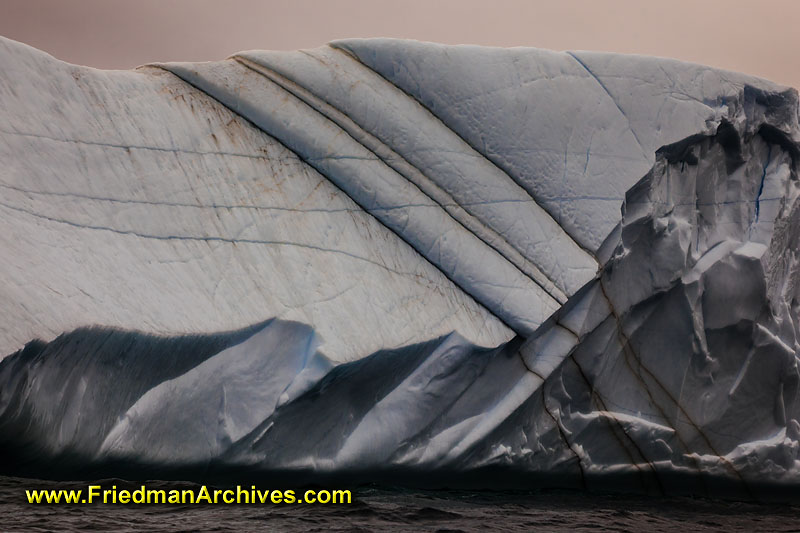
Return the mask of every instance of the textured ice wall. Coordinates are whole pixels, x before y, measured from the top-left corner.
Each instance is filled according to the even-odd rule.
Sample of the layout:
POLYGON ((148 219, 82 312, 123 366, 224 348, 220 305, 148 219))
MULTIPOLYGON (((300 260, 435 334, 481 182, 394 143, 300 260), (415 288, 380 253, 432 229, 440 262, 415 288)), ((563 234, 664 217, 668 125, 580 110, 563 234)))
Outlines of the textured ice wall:
MULTIPOLYGON (((102 72, 65 64, 7 39, 3 44, 3 203, 4 295, 10 310, 0 332, 0 352, 8 354, 35 336, 48 338, 78 327, 97 324, 162 333, 220 331, 276 317, 312 324, 334 360, 352 360, 381 349, 423 341, 455 330, 480 345, 496 345, 516 333, 528 336, 598 271, 597 249, 618 221, 623 193, 650 168, 656 147, 696 133, 713 131, 725 116, 734 125, 744 121, 753 86, 779 96, 781 88, 740 75, 665 60, 550 52, 532 49, 500 50, 391 41, 345 41, 318 50, 280 53, 250 52, 220 63, 163 65, 202 92, 153 67, 130 72, 102 72)), ((795 117, 771 117, 769 122, 785 129, 795 117)))
POLYGON ((502 49, 471 46, 450 46, 386 39, 336 41, 331 46, 347 51, 423 105, 530 193, 575 239, 592 251, 598 248, 619 219, 619 207, 626 191, 652 166, 656 149, 694 134, 714 132, 722 117, 736 117, 747 102, 746 87, 781 92, 777 86, 750 76, 667 59, 591 52, 555 52, 525 48, 502 49))
POLYGON ((131 466, 229 468, 327 473, 406 471, 475 472, 502 468, 535 483, 671 492, 762 497, 764 488, 798 484, 798 372, 797 93, 754 78, 666 60, 599 54, 452 47, 390 40, 342 41, 321 49, 288 53, 246 52, 220 63, 158 65, 129 73, 103 73, 66 65, 16 43, 4 41, 5 61, 18 73, 4 81, 11 127, 4 135, 2 247, 9 314, 1 330, 11 351, 27 340, 97 323, 142 331, 78 330, 48 343, 37 342, 0 362, 0 447, 33 469, 131 466), (185 355, 186 338, 150 334, 217 331, 260 323, 249 330, 200 338, 196 355, 185 355), (41 121, 43 100, 54 106, 41 121))
MULTIPOLYGON (((532 366, 544 353, 569 353, 541 388, 538 424, 552 423, 566 453, 587 484, 602 484, 603 475, 626 470, 636 472, 644 489, 668 492, 677 488, 669 474, 679 473, 690 479, 694 493, 712 493, 720 479, 727 479, 740 497, 757 497, 763 483, 796 484, 800 478, 798 458, 798 342, 799 250, 796 160, 797 146, 768 128, 741 140, 729 126, 723 126, 716 135, 663 149, 652 171, 627 193, 620 235, 612 256, 578 314, 592 319, 575 322, 569 311, 521 350, 532 366)), ((520 456, 539 430, 501 448, 506 461, 520 456)), ((547 458, 541 465, 533 452, 527 459, 536 468, 549 469, 547 458)), ((519 415, 508 427, 526 422, 519 415)))
POLYGON ((510 331, 411 248, 291 151, 217 102, 161 69, 109 72, 68 65, 22 44, 0 39, 0 255, 2 318, 0 322, 0 352, 4 357, 34 338, 48 339, 79 327, 98 325, 169 334, 214 332, 245 327, 275 317, 311 324, 324 340, 326 353, 337 360, 356 359, 383 348, 424 341, 456 330, 480 345, 495 345, 512 337, 510 331))

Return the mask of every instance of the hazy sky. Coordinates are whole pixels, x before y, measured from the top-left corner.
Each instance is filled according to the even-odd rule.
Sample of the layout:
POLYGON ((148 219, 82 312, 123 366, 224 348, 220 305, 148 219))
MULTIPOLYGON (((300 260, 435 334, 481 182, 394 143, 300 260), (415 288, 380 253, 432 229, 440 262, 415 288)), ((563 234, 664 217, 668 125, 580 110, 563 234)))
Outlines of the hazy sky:
POLYGON ((800 0, 608 0, 550 1, 494 0, 6 0, 0 0, 0 34, 40 48, 63 60, 103 68, 128 68, 152 61, 220 59, 244 49, 291 49, 315 47, 337 38, 386 36, 452 43, 465 43, 504 46, 534 46, 559 50, 568 49, 601 50, 672 57, 750 73, 800 88, 800 0))

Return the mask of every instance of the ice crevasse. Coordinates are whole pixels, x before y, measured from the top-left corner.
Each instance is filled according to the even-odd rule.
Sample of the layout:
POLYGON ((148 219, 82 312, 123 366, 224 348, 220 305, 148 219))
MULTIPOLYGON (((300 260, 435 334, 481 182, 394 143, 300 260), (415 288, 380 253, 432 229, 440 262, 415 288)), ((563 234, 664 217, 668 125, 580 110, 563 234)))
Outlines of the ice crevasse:
POLYGON ((325 47, 293 52, 248 51, 218 62, 153 64, 130 71, 103 71, 67 64, 20 43, 0 39, 0 303, 0 444, 2 472, 21 475, 185 471, 305 473, 309 476, 414 477, 429 472, 489 486, 513 479, 524 486, 572 486, 757 498, 789 495, 800 483, 800 371, 797 366, 799 317, 798 92, 754 77, 666 59, 600 53, 452 46, 389 39, 339 40, 325 47))

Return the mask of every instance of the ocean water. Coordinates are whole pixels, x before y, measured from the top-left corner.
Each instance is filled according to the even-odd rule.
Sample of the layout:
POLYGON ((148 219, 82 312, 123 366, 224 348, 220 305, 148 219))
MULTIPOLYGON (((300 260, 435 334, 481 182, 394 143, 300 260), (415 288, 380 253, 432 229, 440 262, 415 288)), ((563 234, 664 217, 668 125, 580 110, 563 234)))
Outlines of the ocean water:
MULTIPOLYGON (((514 531, 616 531, 620 532, 661 531, 800 531, 800 507, 680 498, 659 498, 595 494, 567 491, 524 492, 518 491, 414 491, 385 488, 363 488, 354 490, 354 503, 347 505, 127 505, 27 504, 25 488, 85 488, 89 483, 31 481, 19 478, 0 477, 0 531, 113 531, 119 533, 133 531, 169 532, 192 531, 420 531, 459 532, 514 531)), ((148 482, 148 488, 189 488, 193 485, 171 482, 148 482)), ((101 480, 100 485, 126 484, 118 480, 101 480)))

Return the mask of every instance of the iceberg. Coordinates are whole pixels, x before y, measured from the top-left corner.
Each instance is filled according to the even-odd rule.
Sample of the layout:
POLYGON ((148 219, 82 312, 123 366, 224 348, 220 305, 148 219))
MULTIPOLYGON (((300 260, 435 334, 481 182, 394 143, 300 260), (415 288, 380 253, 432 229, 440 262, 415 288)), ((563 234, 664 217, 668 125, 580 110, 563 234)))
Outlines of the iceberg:
POLYGON ((311 482, 321 479, 491 486, 572 487, 787 500, 800 483, 800 370, 797 363, 800 304, 799 108, 797 91, 753 77, 666 59, 600 53, 452 46, 388 39, 340 40, 322 48, 292 52, 250 51, 217 62, 152 64, 130 71, 100 71, 64 63, 20 43, 1 39, 0 216, 0 297, 5 309, 0 334, 0 472, 25 476, 271 474, 311 482))

